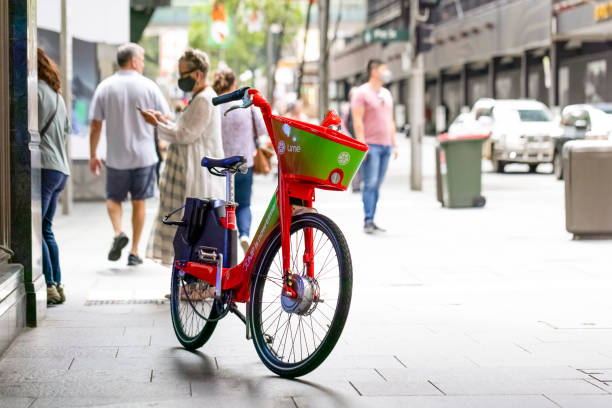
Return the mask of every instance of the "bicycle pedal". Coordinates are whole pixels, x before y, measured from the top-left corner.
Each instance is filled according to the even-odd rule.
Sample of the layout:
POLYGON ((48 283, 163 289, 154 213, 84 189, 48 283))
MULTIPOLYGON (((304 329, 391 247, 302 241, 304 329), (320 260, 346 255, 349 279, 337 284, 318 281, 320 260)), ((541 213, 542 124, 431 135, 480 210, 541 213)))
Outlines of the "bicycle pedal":
POLYGON ((217 248, 211 247, 202 246, 198 248, 198 255, 200 260, 205 263, 212 264, 216 264, 218 259, 219 254, 217 250, 217 248))

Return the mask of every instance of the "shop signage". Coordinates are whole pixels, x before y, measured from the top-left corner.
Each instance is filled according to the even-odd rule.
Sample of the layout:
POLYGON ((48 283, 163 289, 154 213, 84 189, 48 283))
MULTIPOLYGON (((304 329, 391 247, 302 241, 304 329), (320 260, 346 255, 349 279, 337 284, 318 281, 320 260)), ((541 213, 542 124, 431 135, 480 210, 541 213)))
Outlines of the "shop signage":
POLYGON ((594 18, 595 22, 597 22, 605 20, 612 18, 612 1, 608 1, 608 2, 600 4, 595 6, 594 11, 594 18))
POLYGON ((398 29, 388 29, 374 28, 370 29, 364 30, 363 35, 363 39, 365 43, 380 42, 386 42, 409 41, 409 35, 408 30, 398 29))

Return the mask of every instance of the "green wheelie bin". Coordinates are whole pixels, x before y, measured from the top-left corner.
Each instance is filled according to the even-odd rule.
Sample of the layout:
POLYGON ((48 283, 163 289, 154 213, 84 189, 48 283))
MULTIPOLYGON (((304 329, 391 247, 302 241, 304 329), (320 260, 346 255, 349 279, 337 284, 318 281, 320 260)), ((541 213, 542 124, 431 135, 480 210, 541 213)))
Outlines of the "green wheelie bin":
POLYGON ((484 207, 486 200, 481 194, 482 160, 483 143, 490 135, 452 135, 445 133, 438 136, 439 145, 436 151, 436 164, 437 196, 442 205, 449 208, 484 207))

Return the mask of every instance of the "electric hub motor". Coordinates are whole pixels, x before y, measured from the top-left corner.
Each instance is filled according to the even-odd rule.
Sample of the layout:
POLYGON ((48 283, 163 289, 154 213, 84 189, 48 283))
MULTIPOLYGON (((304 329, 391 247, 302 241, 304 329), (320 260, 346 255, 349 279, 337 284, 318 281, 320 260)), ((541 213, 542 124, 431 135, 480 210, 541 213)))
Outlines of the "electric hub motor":
POLYGON ((317 281, 313 278, 293 274, 291 278, 293 282, 293 288, 298 296, 294 299, 284 295, 281 296, 281 301, 284 312, 291 313, 302 315, 310 315, 316 308, 319 301, 320 290, 317 281))

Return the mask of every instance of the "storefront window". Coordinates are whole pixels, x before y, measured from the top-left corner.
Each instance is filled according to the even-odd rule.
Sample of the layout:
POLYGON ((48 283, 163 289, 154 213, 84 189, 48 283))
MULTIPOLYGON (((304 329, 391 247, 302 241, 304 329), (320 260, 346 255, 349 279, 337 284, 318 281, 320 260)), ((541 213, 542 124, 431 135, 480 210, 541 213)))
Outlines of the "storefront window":
POLYGON ((569 66, 564 66, 559 69, 559 82, 558 86, 559 98, 559 105, 563 107, 569 104, 569 82, 570 78, 569 71, 569 66))
POLYGON ((602 102, 606 99, 605 96, 607 86, 606 79, 607 69, 606 60, 598 60, 587 63, 586 68, 584 88, 585 92, 585 103, 597 103, 602 102))

